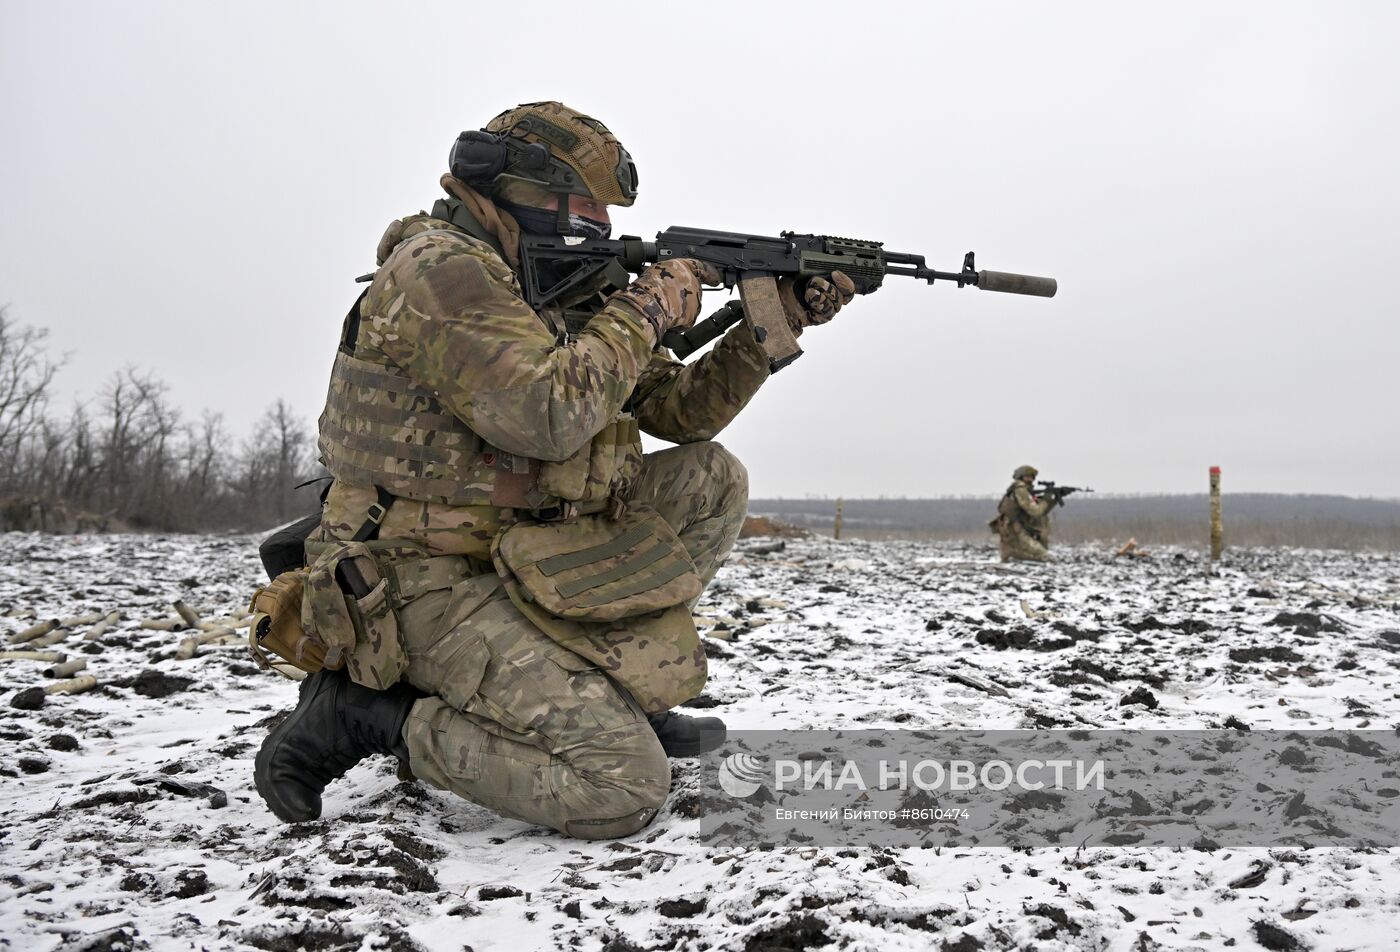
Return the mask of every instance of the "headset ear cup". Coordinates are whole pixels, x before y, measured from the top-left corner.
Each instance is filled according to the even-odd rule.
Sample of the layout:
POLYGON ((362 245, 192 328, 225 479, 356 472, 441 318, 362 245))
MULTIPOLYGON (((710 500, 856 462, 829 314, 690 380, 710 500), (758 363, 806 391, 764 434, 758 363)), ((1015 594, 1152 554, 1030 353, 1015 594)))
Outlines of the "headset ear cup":
POLYGON ((547 146, 540 143, 528 143, 522 150, 522 162, 527 169, 539 171, 544 169, 548 166, 551 154, 547 146))
POLYGON ((469 130, 462 132, 454 143, 449 154, 449 170, 453 176, 470 185, 477 186, 488 185, 503 172, 506 164, 508 151, 506 146, 496 134, 480 131, 469 130))

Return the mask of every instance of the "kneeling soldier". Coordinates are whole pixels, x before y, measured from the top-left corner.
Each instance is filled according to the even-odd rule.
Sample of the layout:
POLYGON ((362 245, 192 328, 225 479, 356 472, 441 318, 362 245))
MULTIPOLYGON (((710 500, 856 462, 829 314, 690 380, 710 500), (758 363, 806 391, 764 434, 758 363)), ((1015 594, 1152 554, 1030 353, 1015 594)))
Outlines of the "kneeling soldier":
MULTIPOLYGON (((392 222, 379 243, 374 280, 345 321, 320 428, 321 459, 333 477, 319 526, 308 539, 303 621, 314 639, 332 646, 324 669, 304 680, 297 709, 270 733, 256 759, 255 784, 274 813, 287 822, 318 818, 323 788, 368 754, 393 754, 421 780, 512 817, 591 839, 626 835, 650 823, 670 791, 668 759, 713 750, 725 739, 722 720, 677 715, 669 709, 697 695, 706 683, 706 660, 689 610, 736 541, 747 506, 747 475, 739 461, 714 440, 769 376, 769 363, 746 323, 736 324, 706 355, 683 365, 658 346, 666 330, 691 326, 699 311, 702 285, 719 283, 709 266, 685 259, 651 266, 626 288, 585 290, 565 309, 536 312, 522 299, 519 233, 595 238, 610 234, 608 206, 633 204, 637 174, 628 153, 602 123, 556 102, 518 106, 458 138, 433 211, 392 222), (678 445, 643 456, 640 430, 678 445)), ((828 320, 854 295, 850 280, 840 273, 781 290, 793 331, 828 320)))
POLYGON ((1048 495, 1042 498, 1035 495, 1033 489, 1039 471, 1033 466, 1020 466, 1013 472, 1013 481, 1004 494, 998 506, 998 515, 988 525, 999 534, 1001 560, 1049 561, 1050 523, 1049 514, 1056 504, 1055 497, 1048 495))

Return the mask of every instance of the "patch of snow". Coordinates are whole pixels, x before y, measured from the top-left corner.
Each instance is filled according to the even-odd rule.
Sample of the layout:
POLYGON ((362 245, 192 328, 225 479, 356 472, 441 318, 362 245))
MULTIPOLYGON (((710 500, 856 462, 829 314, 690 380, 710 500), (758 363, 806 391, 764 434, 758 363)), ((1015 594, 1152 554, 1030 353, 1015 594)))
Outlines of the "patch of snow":
MULTIPOLYGON (((755 949, 793 948, 1026 950, 1253 949, 1285 932, 1312 949, 1400 947, 1400 850, 951 849, 713 849, 699 842, 685 808, 704 787, 695 762, 677 761, 668 811, 626 842, 584 843, 505 819, 418 783, 398 783, 387 760, 365 762, 327 791, 323 820, 291 827, 274 820, 251 786, 252 758, 269 724, 294 703, 296 685, 256 669, 238 645, 207 647, 185 662, 174 658, 182 633, 140 629, 181 597, 211 619, 245 606, 261 572, 251 537, 129 536, 50 537, 6 534, 0 574, 0 631, 15 632, 40 619, 121 610, 123 621, 91 644, 77 634, 50 649, 85 658, 100 687, 23 712, 7 704, 20 689, 45 684, 40 661, 0 660, 0 695, 5 701, 0 788, 0 946, 42 952, 72 947, 176 949, 755 949)), ((696 705, 738 729, 1111 727, 1206 728, 1234 720, 1255 728, 1394 728, 1400 720, 1400 556, 1271 549, 1234 550, 1214 569, 1189 550, 1155 549, 1151 558, 1122 560, 1103 547, 1058 548, 1054 565, 1001 566, 988 545, 794 539, 772 555, 736 555, 696 609, 727 637, 706 638, 713 678, 696 705), (1157 708, 1118 703, 1138 688, 1154 693, 1157 708)))

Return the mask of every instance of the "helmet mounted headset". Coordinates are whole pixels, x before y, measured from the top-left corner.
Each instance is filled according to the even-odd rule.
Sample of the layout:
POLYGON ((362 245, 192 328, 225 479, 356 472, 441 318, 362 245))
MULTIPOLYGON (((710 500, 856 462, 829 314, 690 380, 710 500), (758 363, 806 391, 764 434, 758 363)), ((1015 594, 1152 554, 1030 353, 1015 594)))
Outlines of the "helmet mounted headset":
MULTIPOLYGON (((559 196, 555 227, 562 236, 571 234, 568 195, 577 195, 597 199, 577 171, 565 161, 555 155, 544 142, 524 140, 515 131, 530 132, 567 150, 572 149, 578 138, 573 132, 535 117, 526 117, 509 130, 496 132, 485 130, 465 130, 455 140, 449 154, 449 169, 452 175, 473 188, 489 191, 506 181, 515 180, 532 185, 559 196)), ((635 164, 625 149, 617 142, 618 160, 613 173, 617 187, 627 205, 636 198, 638 177, 635 164)))

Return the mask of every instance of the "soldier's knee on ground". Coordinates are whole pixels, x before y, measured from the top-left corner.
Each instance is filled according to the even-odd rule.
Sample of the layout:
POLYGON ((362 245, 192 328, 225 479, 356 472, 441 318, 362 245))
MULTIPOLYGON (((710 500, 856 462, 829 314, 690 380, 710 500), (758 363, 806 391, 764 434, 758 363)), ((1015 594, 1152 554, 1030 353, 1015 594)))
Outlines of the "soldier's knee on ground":
POLYGON ((585 839, 605 839, 631 835, 651 822, 664 804, 670 789, 670 764, 657 738, 643 718, 626 728, 602 732, 568 749, 552 752, 487 731, 435 697, 418 704, 404 731, 413 770, 422 781, 510 817, 552 828, 562 833, 585 839))
POLYGON ((1030 544, 1023 544, 1014 548, 1008 553, 1003 553, 1003 561, 1011 560, 1045 562, 1052 561, 1049 554, 1042 546, 1032 543, 1030 544))
POLYGON ((602 747, 570 758, 580 781, 591 786, 583 798, 586 804, 572 811, 575 815, 564 815, 556 828, 569 835, 586 839, 607 839, 630 835, 650 824, 665 803, 670 787, 670 762, 648 726, 645 735, 639 732, 619 747, 602 747))

